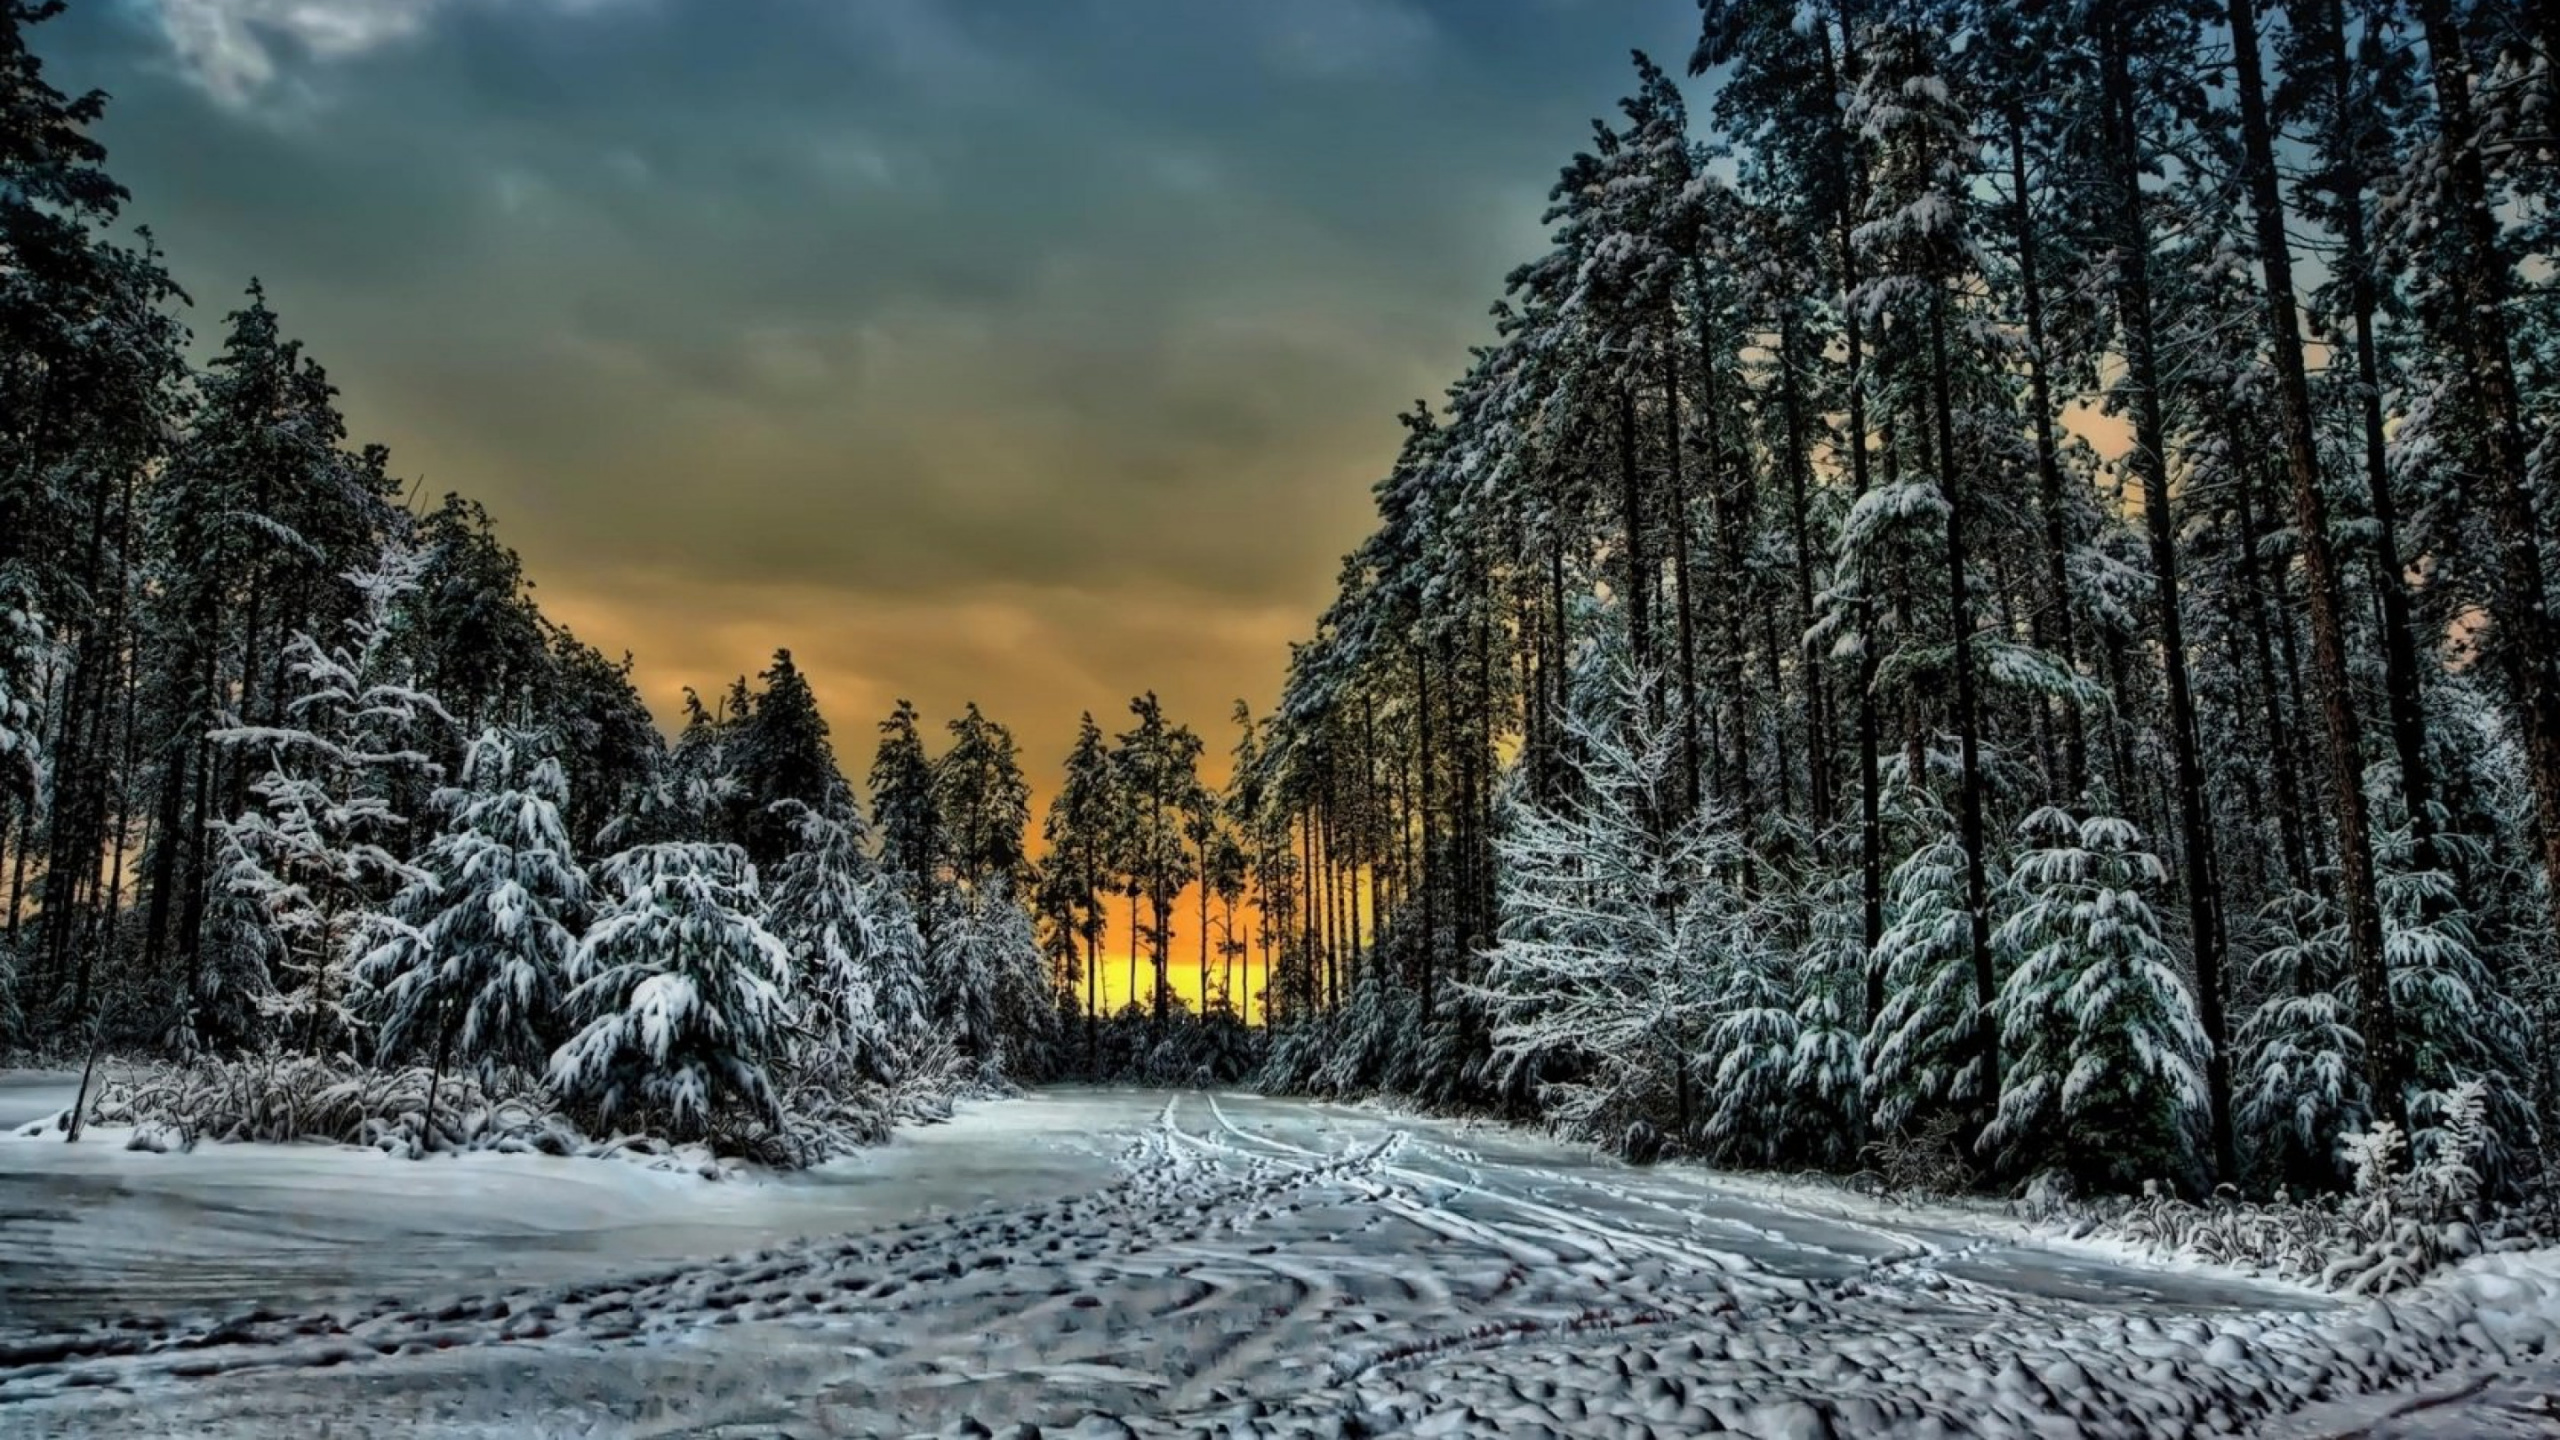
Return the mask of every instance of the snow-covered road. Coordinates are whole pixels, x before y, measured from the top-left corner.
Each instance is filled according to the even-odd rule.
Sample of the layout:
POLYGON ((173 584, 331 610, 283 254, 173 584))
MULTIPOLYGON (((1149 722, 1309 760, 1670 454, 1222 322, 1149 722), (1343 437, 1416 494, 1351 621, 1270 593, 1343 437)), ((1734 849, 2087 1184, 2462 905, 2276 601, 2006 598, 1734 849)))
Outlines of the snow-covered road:
MULTIPOLYGON (((810 1175, 728 1186, 599 1162, 476 1157, 409 1164, 369 1152, 238 1146, 165 1156, 35 1141, 0 1141, 0 1432, 113 1428, 122 1433, 337 1433, 939 1433, 1031 1421, 1048 1433, 1763 1433, 2005 1433, 2169 1434, 2263 1430, 2275 1414, 2425 1371, 2498 1360, 2560 1303, 2560 1268, 2517 1261, 2377 1314, 2231 1278, 2068 1253, 1961 1211, 1887 1211, 1830 1193, 1624 1166, 1514 1133, 1255 1096, 1074 1090, 969 1107, 958 1120, 810 1175)), ((2534 1423, 2503 1391, 2449 1413, 2534 1423)), ((2377 1411, 2332 1406, 2297 1423, 2331 1430, 2377 1411)))

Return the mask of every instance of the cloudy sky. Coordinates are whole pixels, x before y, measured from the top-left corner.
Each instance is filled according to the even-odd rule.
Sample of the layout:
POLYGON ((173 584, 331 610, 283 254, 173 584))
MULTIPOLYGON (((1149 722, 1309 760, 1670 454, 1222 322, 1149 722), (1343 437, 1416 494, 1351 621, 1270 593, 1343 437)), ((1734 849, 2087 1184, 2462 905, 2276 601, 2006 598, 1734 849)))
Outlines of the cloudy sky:
POLYGON ((849 769, 868 763, 870 722, 901 694, 941 717, 971 697, 1014 726, 1044 784, 1084 708, 1115 724, 1131 692, 1152 686, 1222 749, 1232 699, 1271 702, 1289 640, 1303 634, 1369 517, 1367 486, 1393 455, 1396 410, 1451 378, 1510 265, 1534 253, 1545 186, 1626 84, 1631 46, 1683 60, 1696 12, 1682 0, 81 0, 35 37, 59 84, 108 90, 110 164, 169 251, 207 338, 254 273, 340 385, 357 438, 389 443, 402 473, 482 498, 527 562, 545 606, 609 652, 631 649, 654 707, 793 648, 832 714, 849 769))

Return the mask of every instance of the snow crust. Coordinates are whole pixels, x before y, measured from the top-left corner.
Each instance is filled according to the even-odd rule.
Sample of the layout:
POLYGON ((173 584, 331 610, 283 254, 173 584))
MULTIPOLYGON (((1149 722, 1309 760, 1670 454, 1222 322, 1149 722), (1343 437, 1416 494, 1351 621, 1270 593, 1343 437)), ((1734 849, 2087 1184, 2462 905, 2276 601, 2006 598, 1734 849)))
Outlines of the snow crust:
POLYGON ((416 1164, 361 1151, 229 1145, 173 1156, 11 1139, 0 1152, 0 1432, 302 1434, 321 1425, 451 1435, 660 1431, 807 1434, 1347 1434, 2151 1435, 2333 1432, 2342 1424, 2507 1423, 2515 1386, 2472 1382, 2482 1366, 2560 1367, 2560 1254, 2486 1256, 2386 1302, 2339 1303, 2293 1288, 2058 1245, 1954 1206, 1907 1210, 1763 1178, 1738 1182, 1681 1166, 1639 1170, 1517 1132, 1252 1096, 1095 1089, 968 1105, 955 1122, 808 1173, 736 1185, 549 1157, 471 1156, 416 1164))

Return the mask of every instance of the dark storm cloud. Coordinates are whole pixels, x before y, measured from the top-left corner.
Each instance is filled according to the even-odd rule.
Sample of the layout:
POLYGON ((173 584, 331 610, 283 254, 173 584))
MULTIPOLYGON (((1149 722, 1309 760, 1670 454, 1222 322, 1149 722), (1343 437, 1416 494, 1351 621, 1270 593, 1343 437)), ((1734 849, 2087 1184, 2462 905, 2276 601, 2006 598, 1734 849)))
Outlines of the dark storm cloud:
POLYGON ((1268 699, 1288 637, 1308 622, 1368 517, 1367 483, 1393 456, 1396 409, 1450 379, 1509 265, 1527 256, 1546 183, 1626 83, 1630 45, 1677 61, 1695 20, 1684 0, 90 0, 40 37, 67 83, 110 88, 113 167, 174 256, 207 335, 253 271, 341 384, 358 434, 391 442, 403 470, 486 499, 555 607, 608 648, 636 648, 653 689, 752 668, 775 642, 823 653, 846 705, 868 709, 898 691, 947 709, 971 689, 1023 726, 1036 758, 1062 743, 1074 709, 1150 685, 1196 695, 1205 727, 1237 692, 1268 699))

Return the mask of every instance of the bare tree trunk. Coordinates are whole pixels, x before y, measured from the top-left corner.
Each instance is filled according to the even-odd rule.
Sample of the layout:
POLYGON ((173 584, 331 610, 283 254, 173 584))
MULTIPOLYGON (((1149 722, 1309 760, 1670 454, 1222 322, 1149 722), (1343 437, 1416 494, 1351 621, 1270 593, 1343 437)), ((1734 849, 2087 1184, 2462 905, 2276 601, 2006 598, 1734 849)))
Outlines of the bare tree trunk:
MULTIPOLYGON (((1683 814, 1694 814, 1701 802, 1701 759, 1693 593, 1695 587, 1688 542, 1691 519, 1685 481, 1678 350, 1680 339, 1675 315, 1666 321, 1662 342, 1664 398, 1672 559, 1678 599, 1677 622, 1681 694, 1683 814)), ((1701 364, 1712 364, 1712 357, 1704 357, 1701 364)))

